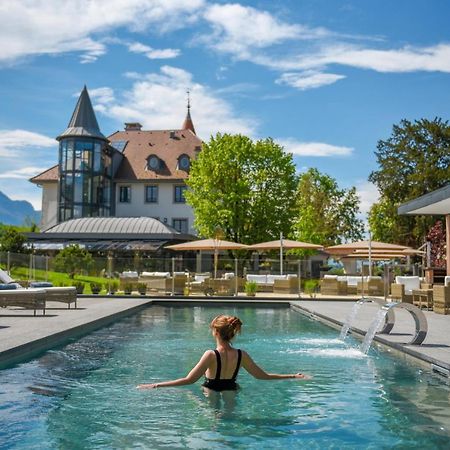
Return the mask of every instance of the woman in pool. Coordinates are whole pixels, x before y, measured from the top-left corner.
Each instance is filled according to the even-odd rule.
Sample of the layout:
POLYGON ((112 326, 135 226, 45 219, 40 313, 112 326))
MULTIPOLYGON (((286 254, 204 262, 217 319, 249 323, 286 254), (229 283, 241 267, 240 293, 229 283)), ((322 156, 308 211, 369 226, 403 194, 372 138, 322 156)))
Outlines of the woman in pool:
POLYGON ((149 389, 187 385, 195 383, 205 373, 206 379, 202 386, 215 391, 225 391, 236 390, 238 387, 236 380, 238 372, 241 366, 254 377, 261 380, 300 379, 308 379, 308 376, 301 373, 291 374, 275 374, 267 373, 254 362, 247 352, 232 347, 231 342, 235 335, 241 331, 242 322, 238 317, 232 316, 220 315, 213 319, 210 325, 211 330, 216 342, 216 349, 206 351, 194 368, 190 371, 186 377, 174 380, 149 384, 142 384, 136 387, 140 389, 149 389))

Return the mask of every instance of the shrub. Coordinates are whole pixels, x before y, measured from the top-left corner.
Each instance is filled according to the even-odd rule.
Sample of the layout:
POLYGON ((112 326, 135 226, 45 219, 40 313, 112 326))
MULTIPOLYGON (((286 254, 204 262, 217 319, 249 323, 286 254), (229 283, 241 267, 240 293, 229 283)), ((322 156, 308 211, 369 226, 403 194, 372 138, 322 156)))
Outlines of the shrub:
POLYGON ((77 293, 78 294, 83 294, 85 287, 85 286, 84 282, 78 281, 74 281, 73 283, 72 281, 72 286, 76 287, 77 293))
POLYGON ((245 291, 248 296, 253 296, 256 294, 257 290, 257 283, 254 281, 247 281, 245 284, 245 291))
POLYGON ((109 283, 109 293, 112 294, 113 294, 118 291, 119 287, 119 283, 118 280, 110 280, 109 283))
POLYGON ((315 279, 308 279, 310 280, 306 280, 304 284, 304 289, 305 293, 309 294, 311 297, 314 296, 317 290, 318 284, 319 286, 319 281, 315 279))
POLYGON ((133 284, 131 283, 125 283, 124 286, 124 293, 128 295, 132 293, 133 288, 133 284))
POLYGON ((103 285, 101 283, 95 282, 91 282, 90 285, 91 291, 93 294, 97 294, 103 289, 103 285))

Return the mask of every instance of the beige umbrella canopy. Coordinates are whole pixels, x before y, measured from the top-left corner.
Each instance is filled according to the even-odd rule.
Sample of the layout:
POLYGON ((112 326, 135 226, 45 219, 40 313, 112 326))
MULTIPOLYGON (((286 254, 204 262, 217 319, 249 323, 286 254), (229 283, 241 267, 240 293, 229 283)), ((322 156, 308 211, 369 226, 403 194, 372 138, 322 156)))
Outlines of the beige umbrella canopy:
POLYGON ((211 250, 209 251, 218 250, 229 250, 248 249, 248 245, 228 241, 216 239, 205 239, 201 240, 190 241, 185 243, 166 246, 165 248, 180 251, 211 250))
POLYGON ((280 253, 280 274, 283 274, 283 250, 298 249, 313 249, 318 250, 323 249, 323 246, 315 244, 296 241, 285 239, 281 237, 280 239, 251 245, 247 248, 259 251, 275 250, 279 249, 280 253))
POLYGON ((392 251, 396 252, 411 249, 409 247, 393 244, 366 240, 368 241, 361 241, 338 245, 325 248, 325 251, 330 254, 338 256, 341 255, 343 256, 358 250, 364 250, 369 252, 369 248, 373 252, 379 250, 389 253, 392 251))
POLYGON ((278 240, 266 242, 250 245, 249 249, 264 251, 262 250, 274 250, 282 248, 287 250, 294 249, 314 249, 319 250, 323 248, 323 246, 315 244, 302 242, 300 241, 296 241, 285 239, 281 239, 283 240, 278 239, 278 240))
POLYGON ((178 251, 194 251, 199 250, 210 251, 214 251, 214 278, 216 278, 217 274, 218 256, 219 250, 231 250, 248 249, 248 245, 223 240, 210 238, 199 240, 186 242, 186 243, 170 245, 165 247, 165 248, 178 251))

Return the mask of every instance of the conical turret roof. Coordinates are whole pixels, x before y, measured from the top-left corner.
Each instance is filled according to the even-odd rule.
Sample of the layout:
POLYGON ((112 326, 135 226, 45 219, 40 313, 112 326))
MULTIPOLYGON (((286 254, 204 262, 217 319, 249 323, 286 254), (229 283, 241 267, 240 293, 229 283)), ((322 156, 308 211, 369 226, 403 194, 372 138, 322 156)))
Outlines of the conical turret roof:
POLYGON ((66 130, 57 137, 57 141, 69 136, 92 137, 107 140, 105 136, 101 133, 92 105, 86 86, 84 86, 66 130))
POLYGON ((190 99, 188 96, 187 110, 187 114, 182 127, 183 130, 190 130, 195 134, 196 134, 192 119, 191 120, 190 109, 190 99))

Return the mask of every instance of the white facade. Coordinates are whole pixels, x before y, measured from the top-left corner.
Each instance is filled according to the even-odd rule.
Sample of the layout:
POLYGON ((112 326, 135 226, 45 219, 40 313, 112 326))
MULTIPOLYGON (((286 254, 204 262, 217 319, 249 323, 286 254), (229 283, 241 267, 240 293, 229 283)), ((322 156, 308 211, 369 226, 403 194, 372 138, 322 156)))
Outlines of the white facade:
POLYGON ((54 182, 50 183, 42 183, 42 204, 41 221, 40 226, 41 230, 45 230, 57 224, 58 220, 58 207, 57 209, 58 201, 58 184, 54 182))
POLYGON ((122 182, 116 184, 115 201, 116 208, 115 213, 115 217, 150 217, 155 218, 163 223, 177 228, 175 221, 186 220, 187 222, 186 233, 195 234, 193 226, 194 222, 194 216, 192 208, 186 203, 181 203, 175 202, 175 186, 186 186, 183 182, 172 183, 170 182, 159 182, 147 181, 149 182, 129 183, 122 182), (158 198, 157 202, 146 202, 146 186, 157 186, 158 194, 158 198), (131 188, 131 196, 129 201, 120 201, 120 187, 127 187, 131 188))

